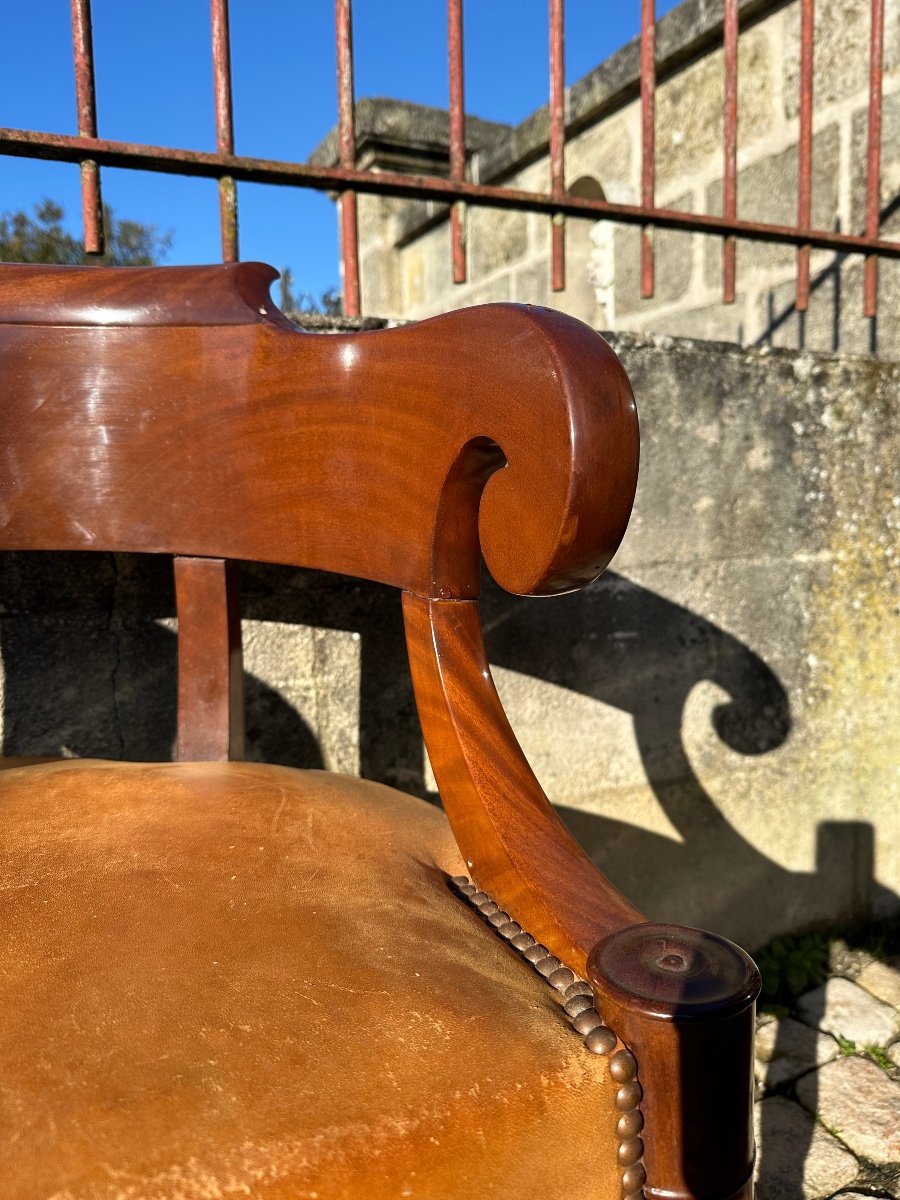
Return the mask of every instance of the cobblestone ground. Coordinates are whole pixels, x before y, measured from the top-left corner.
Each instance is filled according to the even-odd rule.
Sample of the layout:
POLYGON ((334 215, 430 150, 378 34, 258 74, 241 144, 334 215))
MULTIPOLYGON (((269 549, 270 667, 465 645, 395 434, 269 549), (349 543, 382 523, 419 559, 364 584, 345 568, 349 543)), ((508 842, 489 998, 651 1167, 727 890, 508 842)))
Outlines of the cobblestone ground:
POLYGON ((834 975, 823 985, 801 996, 790 1016, 760 1016, 756 1037, 757 1200, 817 1200, 883 1197, 900 1200, 900 957, 882 963, 861 952, 838 955, 834 975))

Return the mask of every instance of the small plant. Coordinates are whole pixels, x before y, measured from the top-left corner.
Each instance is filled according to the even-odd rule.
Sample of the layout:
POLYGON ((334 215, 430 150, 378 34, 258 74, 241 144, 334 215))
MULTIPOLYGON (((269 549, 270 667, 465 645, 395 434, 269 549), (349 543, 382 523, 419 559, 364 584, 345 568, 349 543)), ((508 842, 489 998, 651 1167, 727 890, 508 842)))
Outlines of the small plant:
POLYGON ((836 1139, 840 1140, 840 1135, 835 1127, 829 1126, 825 1121, 820 1113, 816 1113, 816 1121, 830 1134, 836 1139))
POLYGON ((893 1070, 894 1064, 886 1052, 882 1047, 872 1044, 863 1046, 862 1053, 882 1069, 888 1072, 893 1070))
POLYGON ((828 942, 821 934, 809 933, 797 936, 785 936, 776 938, 755 955, 762 977, 762 998, 765 1005, 770 1008, 779 1005, 788 1005, 805 992, 824 983, 828 974, 828 942))
POLYGON ((852 1056, 858 1053, 857 1046, 854 1040, 849 1039, 837 1033, 836 1037, 839 1045, 840 1051, 843 1056, 852 1056))

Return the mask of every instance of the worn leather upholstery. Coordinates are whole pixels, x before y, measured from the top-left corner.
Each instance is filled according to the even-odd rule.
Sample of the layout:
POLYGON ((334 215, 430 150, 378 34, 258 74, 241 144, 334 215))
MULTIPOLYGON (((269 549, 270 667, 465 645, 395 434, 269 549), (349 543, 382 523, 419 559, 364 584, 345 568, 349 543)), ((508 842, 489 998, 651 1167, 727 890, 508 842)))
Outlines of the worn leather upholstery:
POLYGON ((606 1059, 591 1056, 565 1020, 553 991, 447 887, 447 876, 465 870, 440 811, 378 785, 323 773, 243 763, 156 765, 58 761, 0 771, 2 946, 0 961, 0 1191, 4 1200, 195 1200, 236 1197, 381 1200, 389 1198, 543 1200, 618 1196, 613 1090, 606 1059))

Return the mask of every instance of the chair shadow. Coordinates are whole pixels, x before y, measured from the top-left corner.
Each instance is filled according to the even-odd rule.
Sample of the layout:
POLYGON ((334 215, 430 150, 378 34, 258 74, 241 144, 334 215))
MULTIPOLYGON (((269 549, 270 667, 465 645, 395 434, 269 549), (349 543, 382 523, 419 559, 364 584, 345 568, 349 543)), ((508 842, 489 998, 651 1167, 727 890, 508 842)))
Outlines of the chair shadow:
MULTIPOLYGON (((573 603, 570 597, 529 604, 489 587, 483 604, 490 661, 592 697, 630 714, 645 776, 663 810, 682 838, 681 843, 625 822, 559 805, 560 816, 600 869, 653 919, 679 920, 747 941, 740 933, 749 912, 756 928, 782 928, 785 911, 816 912, 823 895, 831 897, 835 912, 858 914, 898 907, 898 897, 875 881, 875 830, 864 821, 821 822, 816 829, 815 870, 808 872, 789 871, 765 856, 729 824, 692 769, 682 738, 682 717, 687 697, 699 681, 713 682, 729 696, 711 714, 715 733, 732 751, 749 756, 769 753, 786 743, 791 731, 790 703, 785 688, 771 668, 742 642, 698 615, 610 571, 573 603), (687 898, 683 887, 694 877, 701 885, 687 898), (713 865, 720 865, 720 878, 712 878, 713 865)), ((789 1156, 777 1149, 784 1136, 777 1107, 763 1107, 759 1139, 758 1200, 790 1200, 803 1195, 803 1170, 813 1134, 793 1138, 789 1156)), ((808 1036, 792 1046, 805 1072, 815 1070, 817 1030, 809 1026, 808 1036)), ((806 1096, 814 1112, 816 1098, 806 1096)), ((776 1056, 786 1048, 776 1042, 776 1056)))
MULTIPOLYGON (((715 734, 732 750, 748 757, 768 753, 785 744, 791 730, 790 702, 783 684, 770 666, 739 640, 699 615, 609 571, 598 582, 576 595, 531 602, 507 595, 486 579, 482 605, 489 661, 600 701, 630 715, 646 779, 682 842, 616 819, 561 806, 561 817, 595 862, 650 917, 696 924, 738 938, 750 910, 757 928, 783 925, 784 912, 808 910, 824 894, 832 897, 836 910, 860 912, 898 899, 874 881, 874 830, 866 822, 830 822, 818 826, 815 871, 788 871, 762 854, 728 823, 692 768, 682 737, 684 704, 697 682, 711 681, 729 697, 711 714, 715 734)), ((0 555, 0 591, 6 602, 0 622, 0 643, 5 671, 3 752, 9 754, 59 753, 60 742, 74 755, 154 760, 171 758, 175 733, 176 635, 159 621, 175 615, 170 564, 151 555, 0 555)), ((401 609, 396 590, 336 576, 258 564, 244 564, 241 605, 246 618, 353 631, 360 635, 360 775, 429 799, 419 725, 407 665, 401 609)), ((249 674, 245 677, 249 758, 300 767, 322 767, 322 752, 308 725, 274 688, 249 674)), ((796 1179, 767 1180, 766 1143, 776 1135, 763 1124, 761 1198, 800 1195, 806 1146, 795 1144, 796 1179)), ((810 1031, 810 1069, 815 1065, 815 1034, 810 1031)))
MULTIPOLYGON (((892 898, 873 882, 873 830, 864 822, 822 823, 817 832, 816 870, 810 873, 787 871, 762 854, 728 823, 692 768, 681 733, 684 705, 697 682, 710 681, 728 696, 710 717, 718 739, 738 754, 758 757, 784 745, 792 728, 787 690, 769 665, 739 640, 701 616, 609 571, 599 581, 575 595, 533 601, 510 596, 486 580, 482 605, 489 661, 600 701, 629 715, 646 780, 681 842, 621 820, 560 806, 560 814, 599 867, 651 917, 702 925, 739 938, 749 905, 757 928, 777 928, 786 912, 808 912, 813 899, 830 896, 835 910, 861 913, 892 898), (727 871, 727 887, 708 886, 715 869, 727 871)), ((152 760, 171 758, 175 733, 176 636, 159 621, 174 617, 174 596, 169 561, 149 555, 7 554, 0 556, 0 642, 4 665, 4 754, 58 753, 61 740, 69 754, 152 760)), ((402 615, 396 590, 347 578, 260 564, 245 564, 241 579, 244 617, 355 632, 360 635, 360 775, 428 798, 421 736, 406 660, 402 615)), ((309 727, 276 690, 248 673, 246 680, 249 758, 302 767, 321 767, 323 755, 309 727)))
MULTIPOLYGON (((0 594, 5 599, 0 615, 0 656, 3 668, 3 755, 57 755, 165 762, 175 756, 177 691, 177 634, 159 621, 174 618, 175 608, 171 563, 165 558, 146 555, 7 553, 0 556, 0 594)), ((308 725, 275 689, 250 673, 244 673, 248 760, 319 769, 324 765, 320 747, 308 725)))

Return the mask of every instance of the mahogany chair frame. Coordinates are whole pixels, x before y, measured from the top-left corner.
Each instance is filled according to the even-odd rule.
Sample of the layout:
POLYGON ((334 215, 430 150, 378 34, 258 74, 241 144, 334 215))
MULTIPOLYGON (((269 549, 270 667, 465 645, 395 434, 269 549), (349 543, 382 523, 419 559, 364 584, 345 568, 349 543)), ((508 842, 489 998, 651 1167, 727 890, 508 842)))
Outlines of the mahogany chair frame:
POLYGON ((272 268, 246 262, 221 267, 116 269, 7 266, 0 268, 0 355, 2 359, 2 548, 166 553, 174 556, 179 637, 178 757, 185 760, 237 758, 242 748, 241 650, 236 564, 242 558, 322 569, 385 583, 401 590, 412 679, 425 739, 447 816, 474 881, 565 964, 589 979, 605 1021, 635 1056, 642 1095, 645 1195, 702 1200, 751 1197, 753 1164, 751 1044, 758 975, 750 959, 726 940, 677 926, 650 923, 593 865, 556 816, 516 741, 491 680, 481 633, 478 598, 481 557, 499 584, 515 594, 552 595, 590 583, 607 566, 625 531, 637 483, 639 425, 626 373, 604 341, 586 326, 549 310, 496 304, 393 330, 323 337, 299 332, 269 301, 272 268))

